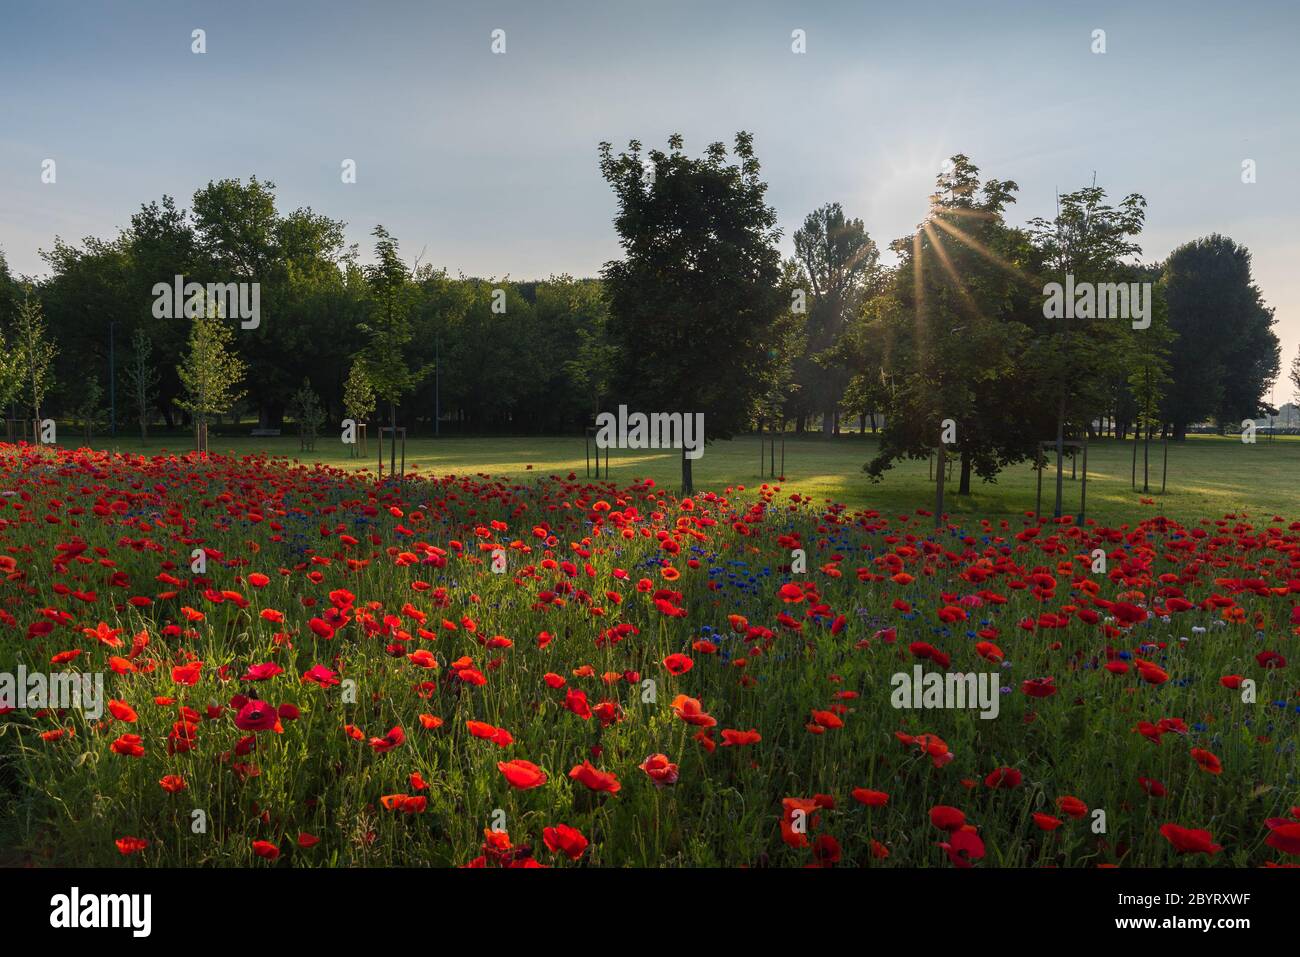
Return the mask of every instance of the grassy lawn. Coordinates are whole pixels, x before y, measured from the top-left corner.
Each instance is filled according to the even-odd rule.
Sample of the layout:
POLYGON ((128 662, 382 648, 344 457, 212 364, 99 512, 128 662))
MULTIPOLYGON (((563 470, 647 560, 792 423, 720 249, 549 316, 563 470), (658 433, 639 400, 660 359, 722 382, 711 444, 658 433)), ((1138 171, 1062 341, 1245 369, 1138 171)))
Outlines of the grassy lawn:
MULTIPOLYGON (((1286 437, 1246 444, 1234 437, 1192 436, 1184 444, 1170 443, 1167 493, 1160 496, 1160 446, 1151 446, 1152 493, 1131 492, 1132 444, 1101 440, 1089 446, 1087 514, 1101 521, 1131 521, 1162 512, 1180 520, 1220 517, 1228 512, 1276 513, 1290 519, 1300 518, 1300 440, 1286 437)), ((934 490, 925 461, 900 463, 874 486, 860 468, 876 451, 876 439, 854 435, 827 440, 820 437, 786 438, 783 493, 797 493, 814 499, 897 512, 934 508, 934 490)), ((587 474, 583 440, 575 437, 420 438, 407 441, 407 467, 422 473, 489 474, 523 480, 543 474, 587 474)), ((1019 515, 1035 508, 1036 472, 1026 463, 1006 470, 993 485, 974 480, 971 496, 956 496, 957 469, 947 486, 946 508, 950 513, 989 516, 1019 515)), ((759 439, 746 436, 712 444, 693 466, 697 490, 755 490, 766 481, 759 470, 759 439)), ((349 469, 375 470, 374 444, 365 460, 351 458, 345 445, 321 438, 314 453, 300 453, 297 438, 212 437, 212 451, 234 455, 262 454, 322 462, 349 469)), ((675 452, 612 450, 611 480, 621 485, 646 476, 673 490, 679 485, 680 466, 675 452)), ((186 436, 166 436, 142 445, 138 440, 97 438, 90 445, 129 453, 183 452, 188 448, 186 436)), ((1064 510, 1077 514, 1081 482, 1071 479, 1067 460, 1064 510)), ((1051 511, 1055 470, 1044 473, 1044 511, 1051 511)), ((1139 449, 1138 482, 1141 488, 1141 454, 1139 449)))

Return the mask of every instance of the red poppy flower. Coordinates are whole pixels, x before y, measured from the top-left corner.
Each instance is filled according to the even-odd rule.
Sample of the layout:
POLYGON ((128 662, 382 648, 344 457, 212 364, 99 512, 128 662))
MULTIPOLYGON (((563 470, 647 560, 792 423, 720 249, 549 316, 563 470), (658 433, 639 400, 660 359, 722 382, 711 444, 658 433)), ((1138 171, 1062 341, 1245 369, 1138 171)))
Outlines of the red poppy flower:
POLYGON ((714 718, 703 711, 701 703, 696 699, 683 695, 679 695, 671 702, 671 708, 677 717, 689 724, 702 727, 713 727, 718 723, 714 718))
POLYGON ((870 807, 883 807, 888 803, 889 795, 885 792, 862 788, 854 788, 852 792, 852 796, 855 800, 864 805, 870 807))
POLYGON ((547 827, 543 829, 543 840, 547 848, 555 853, 562 853, 572 861, 576 861, 582 857, 586 850, 589 843, 587 839, 580 831, 565 824, 558 824, 553 827, 547 827))
POLYGON ((939 843, 939 847, 947 853, 950 861, 955 866, 961 868, 973 867, 975 862, 985 857, 985 846, 983 841, 972 828, 962 828, 951 833, 947 841, 939 843))
POLYGON ((675 784, 678 779, 678 765, 670 762, 665 754, 651 754, 639 766, 658 788, 675 784))
POLYGON ((621 785, 614 773, 604 772, 597 769, 588 761, 584 761, 581 765, 575 766, 569 773, 570 778, 583 784, 593 791, 615 794, 620 790, 621 785))
POLYGON ((1201 769, 1206 772, 1214 775, 1218 775, 1222 773, 1222 768, 1220 760, 1211 752, 1207 750, 1196 748, 1191 749, 1191 755, 1201 769))
POLYGON ((667 656, 663 659, 663 664, 670 674, 675 675, 681 675, 691 670, 694 664, 693 660, 689 657, 680 653, 674 653, 667 656))
POLYGON ((1210 831, 1199 829, 1188 829, 1172 823, 1166 823, 1159 828, 1160 832, 1175 848, 1180 853, 1196 853, 1213 854, 1222 850, 1222 845, 1214 844, 1210 831))
POLYGON ((123 701, 112 699, 108 701, 108 708, 113 717, 121 721, 128 723, 136 722, 138 718, 136 711, 123 701))
POLYGON ((547 783, 547 774, 531 762, 519 759, 515 759, 508 762, 498 762, 497 767, 511 786, 521 790, 533 789, 547 783))
POLYGON ((953 831, 965 825, 965 815, 960 809, 946 805, 937 805, 929 810, 929 817, 932 825, 944 831, 953 831))
POLYGON ((132 836, 126 836, 116 840, 115 844, 121 855, 126 856, 143 851, 150 844, 147 840, 132 836))

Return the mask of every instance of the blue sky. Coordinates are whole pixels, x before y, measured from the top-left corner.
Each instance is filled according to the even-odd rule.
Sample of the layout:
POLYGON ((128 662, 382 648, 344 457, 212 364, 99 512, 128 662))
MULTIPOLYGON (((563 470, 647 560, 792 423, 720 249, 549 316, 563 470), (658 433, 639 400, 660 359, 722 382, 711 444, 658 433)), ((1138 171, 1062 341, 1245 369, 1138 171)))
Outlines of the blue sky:
POLYGON ((16 273, 43 273, 37 250, 63 239, 113 235, 142 202, 170 193, 183 203, 208 179, 255 174, 276 181, 282 210, 306 205, 348 223, 348 237, 368 251, 368 230, 381 221, 401 240, 404 254, 469 274, 530 279, 560 272, 589 276, 616 254, 612 195, 597 170, 597 142, 663 144, 670 133, 681 131, 691 152, 750 129, 785 233, 784 247, 808 210, 838 200, 884 245, 921 221, 935 174, 946 155, 965 151, 988 176, 1017 181, 1021 188, 1013 219, 1051 214, 1054 194, 1097 180, 1114 198, 1140 191, 1149 203, 1143 258, 1160 259, 1179 243, 1217 230, 1250 247, 1265 300, 1277 308, 1284 370, 1300 345, 1300 196, 1290 176, 1300 149, 1294 100, 1300 81, 1294 44, 1300 13, 1296 4, 957 2, 559 2, 48 2, 0 1, 0 245, 16 273), (41 184, 41 161, 56 159, 58 183, 41 184), (191 53, 191 30, 206 30, 207 54, 191 53), (807 54, 790 52, 793 29, 807 31, 807 54), (491 54, 490 32, 506 30, 506 54, 491 54), (342 160, 357 161, 357 183, 340 182, 342 160), (1090 52, 1092 30, 1106 30, 1106 54, 1090 52), (1241 162, 1257 161, 1257 183, 1241 183, 1241 162))

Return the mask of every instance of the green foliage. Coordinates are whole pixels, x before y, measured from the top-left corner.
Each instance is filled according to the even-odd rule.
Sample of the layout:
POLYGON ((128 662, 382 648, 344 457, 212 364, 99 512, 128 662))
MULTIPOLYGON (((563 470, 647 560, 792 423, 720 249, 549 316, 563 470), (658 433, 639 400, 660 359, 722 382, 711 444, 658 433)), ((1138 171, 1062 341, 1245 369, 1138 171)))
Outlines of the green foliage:
POLYGON ((177 371, 184 388, 184 395, 176 401, 178 406, 192 414, 200 425, 206 425, 210 418, 227 410, 245 393, 238 388, 246 373, 248 367, 232 350, 234 334, 224 321, 209 308, 209 315, 193 320, 186 353, 177 371))
MULTIPOLYGON (((1041 396, 1056 414, 1056 431, 1065 436, 1078 435, 1108 407, 1116 382, 1125 379, 1128 333, 1135 330, 1121 320, 1092 320, 1042 319, 1028 357, 1037 378, 1041 396)), ((1095 184, 1058 197, 1058 211, 1051 221, 1036 217, 1029 224, 1030 239, 1042 257, 1044 280, 1064 284, 1068 275, 1077 283, 1126 282, 1136 278, 1136 267, 1126 261, 1142 251, 1135 239, 1145 224, 1145 198, 1130 193, 1115 207, 1106 202, 1106 191, 1095 184)))
MULTIPOLYGON (((942 178, 925 224, 894 247, 899 264, 883 270, 866 227, 833 202, 810 212, 794 235, 795 257, 783 264, 774 246, 778 234, 749 137, 741 133, 733 151, 714 143, 701 158, 687 157, 677 136, 666 152, 601 149, 601 169, 616 194, 623 258, 607 266, 603 280, 560 275, 536 282, 457 276, 427 264, 410 269, 387 230, 376 228, 374 263, 363 268, 340 223, 307 209, 278 209, 274 183, 256 178, 215 180, 195 191, 189 211, 168 196, 142 204, 118 236, 55 243, 43 255, 50 273, 29 293, 57 343, 35 385, 42 415, 74 417, 84 370, 108 368, 109 323, 116 331, 125 395, 137 414, 151 406, 174 428, 174 411, 191 400, 179 374, 193 329, 185 322, 153 318, 153 287, 181 275, 192 281, 257 281, 261 287, 262 324, 230 341, 230 352, 246 365, 245 397, 263 425, 278 426, 303 377, 309 377, 327 410, 346 408, 352 374, 368 374, 375 397, 414 431, 430 428, 437 409, 444 432, 530 434, 573 433, 619 401, 657 411, 704 411, 709 437, 817 418, 832 428, 835 414, 884 414, 886 434, 874 475, 934 446, 939 418, 956 418, 963 470, 990 480, 1057 430, 1077 438, 1106 416, 1121 436, 1133 425, 1181 428, 1212 417, 1231 424, 1258 413, 1280 365, 1271 311, 1250 278, 1249 252, 1221 236, 1181 246, 1160 268, 1136 263, 1145 202, 1134 194, 1113 205, 1096 185, 1061 196, 1059 214, 1018 229, 1007 220, 1015 184, 984 182, 965 156, 942 178), (1042 316, 1042 285, 1068 272, 1079 281, 1151 281, 1168 310, 1146 331, 1121 322, 1063 322, 1042 316), (121 349, 139 333, 149 341, 149 361, 121 349), (791 312, 793 290, 808 291, 806 314, 791 312), (493 310, 495 290, 503 292, 507 310, 493 310), (135 376, 145 369, 143 400, 135 376)), ((19 287, 0 258, 0 392, 31 406, 34 393, 18 335, 19 287)))
POLYGON ((147 439, 149 425, 157 399, 157 388, 160 376, 153 362, 152 351, 152 341, 142 328, 137 328, 133 335, 124 373, 128 388, 128 393, 139 423, 142 442, 147 439))
POLYGON ((40 300, 33 296, 30 286, 25 292, 18 308, 13 337, 16 360, 17 374, 22 392, 29 401, 35 419, 39 421, 42 417, 42 403, 52 384, 53 362, 59 350, 47 333, 40 300))
POLYGON ((293 396, 287 408, 288 415, 298 423, 301 450, 306 451, 315 450, 315 441, 326 418, 325 411, 312 387, 309 379, 304 378, 301 386, 293 396))
POLYGON ((791 362, 791 377, 798 387, 793 391, 787 413, 795 417, 821 413, 825 433, 833 431, 835 418, 853 369, 848 363, 853 356, 839 348, 854 317, 860 313, 864 299, 880 280, 879 252, 860 219, 847 219, 839 203, 830 203, 810 213, 794 236, 798 277, 795 284, 807 293, 807 314, 801 337, 803 349, 791 362))
POLYGON ((1170 255, 1163 270, 1170 327, 1179 335, 1171 356, 1170 368, 1173 384, 1167 402, 1167 417, 1178 435, 1189 425, 1213 417, 1234 430, 1242 419, 1261 415, 1263 396, 1280 371, 1280 347, 1271 327, 1276 323, 1273 309, 1264 305, 1261 292, 1252 280, 1250 252, 1227 237, 1216 234, 1178 247, 1170 255))
POLYGON ((6 339, 4 328, 0 324, 0 411, 7 415, 9 405, 20 395, 23 384, 20 354, 16 342, 11 345, 6 339))
POLYGON ((1005 224, 1004 209, 1015 200, 1016 183, 990 179, 981 185, 978 168, 965 155, 956 155, 938 179, 927 218, 915 234, 891 245, 902 260, 884 291, 867 306, 865 327, 854 334, 860 339, 872 339, 881 377, 876 383, 870 365, 856 387, 862 394, 884 397, 886 422, 879 454, 864 467, 874 481, 901 458, 927 458, 940 441, 945 419, 956 424, 956 442, 950 448, 961 457, 960 493, 969 495, 971 472, 991 482, 1005 466, 1033 456, 1044 424, 1040 406, 1026 387, 1035 372, 1024 360, 1036 316, 1042 316, 1034 280, 1036 259, 1022 232, 1005 224))
MULTIPOLYGON (((711 438, 726 437, 750 424, 765 389, 765 380, 775 360, 771 353, 772 329, 783 309, 775 211, 765 203, 766 190, 749 133, 737 133, 730 163, 726 146, 713 142, 700 159, 686 156, 680 135, 670 137, 668 153, 653 149, 643 159, 640 142, 631 141, 627 151, 615 156, 609 143, 600 145, 600 167, 618 202, 615 224, 625 257, 606 264, 603 273, 610 308, 609 337, 618 349, 611 399, 645 411, 705 412, 705 430, 711 438)), ((690 489, 690 461, 683 456, 683 488, 690 489)))
POLYGON ((376 398, 373 387, 368 377, 364 364, 359 360, 352 363, 344 390, 343 404, 346 415, 362 423, 374 413, 376 406, 376 398))
POLYGON ((412 370, 406 356, 406 347, 412 337, 409 315, 411 294, 410 272, 399 256, 397 242, 381 224, 374 229, 376 263, 366 267, 364 271, 371 295, 371 307, 360 329, 370 338, 361 355, 366 376, 379 399, 394 404, 415 387, 422 374, 412 370))
POLYGON ((86 439, 90 439, 95 429, 105 421, 106 411, 103 402, 104 391, 96 378, 91 377, 81 381, 76 390, 78 397, 73 408, 75 419, 82 429, 86 439))
POLYGON ((569 357, 558 356, 567 379, 565 387, 583 398, 584 410, 594 415, 600 411, 602 401, 610 392, 612 379, 618 356, 618 348, 610 341, 608 329, 608 313, 598 287, 591 283, 579 283, 565 276, 539 287, 537 311, 546 319, 553 316, 555 322, 571 317, 573 335, 576 341, 569 357))

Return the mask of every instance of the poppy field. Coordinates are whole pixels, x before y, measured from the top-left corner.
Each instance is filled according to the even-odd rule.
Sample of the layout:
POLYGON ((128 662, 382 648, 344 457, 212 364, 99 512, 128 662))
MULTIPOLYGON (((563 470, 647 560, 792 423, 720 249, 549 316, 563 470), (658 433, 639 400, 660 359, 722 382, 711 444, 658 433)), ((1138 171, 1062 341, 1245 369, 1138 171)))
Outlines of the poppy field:
POLYGON ((104 709, 6 707, 0 721, 0 844, 8 864, 121 866, 774 867, 1266 867, 1300 863, 1300 691, 1288 661, 1300 629, 1300 515, 1223 513, 1183 522, 1146 514, 1130 523, 962 516, 937 528, 929 512, 820 505, 774 485, 677 496, 649 480, 595 482, 569 474, 507 479, 449 474, 380 485, 362 473, 262 456, 137 455, 0 445, 0 672, 102 675, 104 709), (899 701, 896 675, 996 675, 996 716, 937 697, 899 701))

